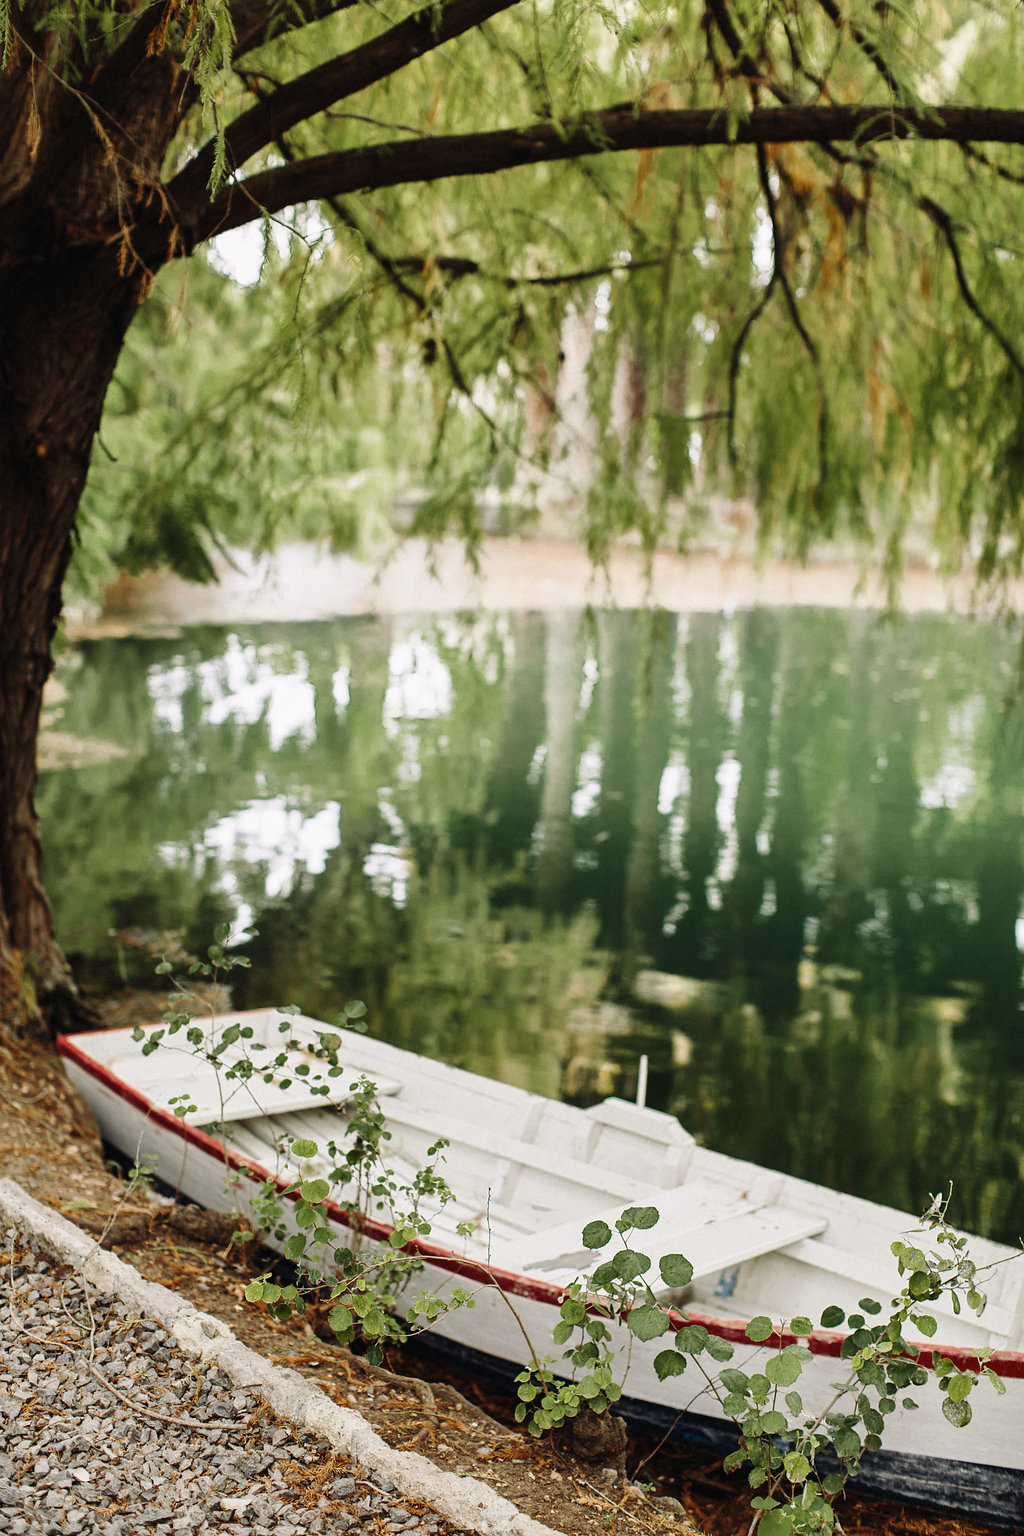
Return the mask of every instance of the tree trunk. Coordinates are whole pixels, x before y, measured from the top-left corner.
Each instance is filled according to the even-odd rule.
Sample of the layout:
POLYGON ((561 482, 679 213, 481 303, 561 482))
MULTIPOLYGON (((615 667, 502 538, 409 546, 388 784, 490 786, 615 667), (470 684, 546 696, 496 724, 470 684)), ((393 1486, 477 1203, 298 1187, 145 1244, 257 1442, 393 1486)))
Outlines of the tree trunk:
POLYGON ((61 610, 62 584, 70 558, 75 521, 105 394, 128 326, 141 298, 145 277, 140 271, 120 272, 116 249, 108 246, 68 250, 51 260, 25 261, 3 274, 3 301, 0 307, 0 1023, 9 1030, 34 1032, 61 1027, 80 1010, 70 970, 56 940, 43 882, 41 841, 35 805, 36 751, 43 688, 52 667, 52 644, 61 610))

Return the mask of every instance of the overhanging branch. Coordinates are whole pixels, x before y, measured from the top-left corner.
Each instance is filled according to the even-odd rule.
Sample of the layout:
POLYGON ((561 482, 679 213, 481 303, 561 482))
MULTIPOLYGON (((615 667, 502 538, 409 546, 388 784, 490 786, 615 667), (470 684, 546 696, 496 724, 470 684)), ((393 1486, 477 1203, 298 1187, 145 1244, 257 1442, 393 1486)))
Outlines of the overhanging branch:
POLYGON ((927 111, 909 107, 812 105, 753 109, 745 120, 731 123, 722 109, 694 109, 639 112, 624 106, 589 115, 581 124, 538 122, 527 128, 394 142, 318 156, 256 174, 226 187, 214 201, 183 208, 175 196, 176 182, 169 189, 192 244, 294 205, 333 195, 345 195, 408 183, 426 183, 453 176, 476 176, 524 165, 575 159, 609 152, 676 147, 703 147, 794 142, 810 143, 865 142, 885 140, 978 141, 1024 144, 1024 110, 950 107, 927 111))
MULTIPOLYGON (((239 169, 250 157, 299 124, 336 103, 392 75, 407 64, 516 4, 518 0, 452 0, 442 7, 431 4, 360 47, 324 63, 278 89, 232 122, 224 132, 226 163, 232 171, 239 169)), ((205 193, 215 161, 217 145, 211 140, 170 185, 171 196, 181 207, 205 193)))

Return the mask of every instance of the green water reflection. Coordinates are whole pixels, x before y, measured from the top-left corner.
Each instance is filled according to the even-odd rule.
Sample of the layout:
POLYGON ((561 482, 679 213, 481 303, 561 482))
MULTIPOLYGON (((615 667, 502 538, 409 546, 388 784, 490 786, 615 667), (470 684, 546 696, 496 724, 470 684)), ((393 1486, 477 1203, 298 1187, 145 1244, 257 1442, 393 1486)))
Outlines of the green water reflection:
POLYGON ((922 617, 894 626, 860 613, 761 610, 690 618, 630 613, 487 616, 471 620, 365 619, 84 644, 66 657, 61 732, 113 744, 120 756, 43 774, 39 797, 58 927, 89 986, 152 985, 151 962, 136 943, 147 931, 181 929, 198 946, 222 916, 258 927, 237 1005, 292 1001, 320 1017, 361 996, 384 1038, 582 1104, 612 1091, 633 1093, 639 1053, 650 1055, 650 1101, 673 1110, 710 1146, 913 1210, 952 1177, 958 1221, 1009 1241, 1024 1231, 1024 1043, 1020 1007, 1024 708, 1016 699, 1015 643, 994 625, 922 617))

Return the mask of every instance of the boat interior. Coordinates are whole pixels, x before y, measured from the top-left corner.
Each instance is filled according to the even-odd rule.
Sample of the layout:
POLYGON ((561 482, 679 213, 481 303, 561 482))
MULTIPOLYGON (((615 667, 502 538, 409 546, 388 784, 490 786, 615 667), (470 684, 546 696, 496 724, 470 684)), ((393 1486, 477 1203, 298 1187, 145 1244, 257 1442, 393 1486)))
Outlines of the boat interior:
MULTIPOLYGON (((155 1105, 173 1110, 188 1095, 187 1123, 217 1130, 237 1153, 274 1174, 291 1178, 301 1165, 288 1151, 294 1139, 313 1139, 321 1150, 316 1159, 301 1161, 302 1173, 331 1179, 338 1201, 350 1200, 384 1222, 400 1214, 384 1197, 337 1182, 351 1141, 350 1110, 361 1078, 375 1081, 389 1136, 382 1155, 401 1183, 410 1184, 440 1138, 445 1140, 438 1168, 455 1196, 445 1204, 432 1196, 418 1204, 432 1226, 430 1241, 496 1267, 562 1285, 591 1270, 619 1245, 596 1251, 582 1245, 582 1226, 600 1217, 613 1226, 625 1207, 655 1205, 661 1216, 655 1228, 635 1235, 635 1245, 648 1254, 684 1253, 694 1267, 693 1283, 682 1293, 661 1290, 661 1296, 718 1316, 744 1318, 756 1311, 779 1317, 794 1294, 813 1321, 828 1304, 855 1311, 864 1295, 885 1303, 902 1285, 888 1245, 916 1224, 906 1214, 701 1148, 673 1116, 613 1097, 581 1110, 348 1031, 341 1040, 341 1071, 332 1077, 320 1052, 320 1037, 338 1032, 313 1020, 269 1009, 209 1019, 200 1048, 167 1036, 149 1056, 127 1030, 76 1036, 75 1044, 155 1105), (237 1022, 253 1033, 219 1048, 224 1029, 237 1022), (246 1058, 254 1064, 251 1076, 232 1076, 246 1058), (286 1066, 268 1066, 284 1049, 286 1066)), ((1016 1348, 1024 1331, 1024 1265, 1004 1263, 1013 1251, 973 1238, 971 1247, 980 1264, 996 1264, 986 1284, 990 1300, 980 1318, 937 1304, 944 1341, 1016 1348)))

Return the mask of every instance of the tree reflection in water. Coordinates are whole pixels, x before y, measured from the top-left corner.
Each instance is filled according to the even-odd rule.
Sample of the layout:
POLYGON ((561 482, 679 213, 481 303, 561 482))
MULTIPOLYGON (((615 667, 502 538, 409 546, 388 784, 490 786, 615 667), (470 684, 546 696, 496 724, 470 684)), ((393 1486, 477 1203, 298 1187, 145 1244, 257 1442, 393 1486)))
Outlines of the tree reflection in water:
POLYGON ((899 1206, 920 1207, 938 1182, 954 1179, 956 1220, 1009 1241, 1024 1230, 1024 1045, 1020 1017, 1024 723, 1012 640, 994 625, 922 617, 900 623, 833 611, 757 610, 730 616, 611 612, 440 619, 363 619, 84 644, 66 654, 60 732, 110 743, 121 755, 45 772, 39 793, 58 927, 88 987, 153 983, 143 944, 150 932, 180 930, 199 947, 222 917, 259 929, 236 1003, 294 1002, 321 1017, 360 995, 384 1038, 578 1103, 634 1088, 637 1055, 651 1057, 650 1098, 715 1147, 899 1206))

